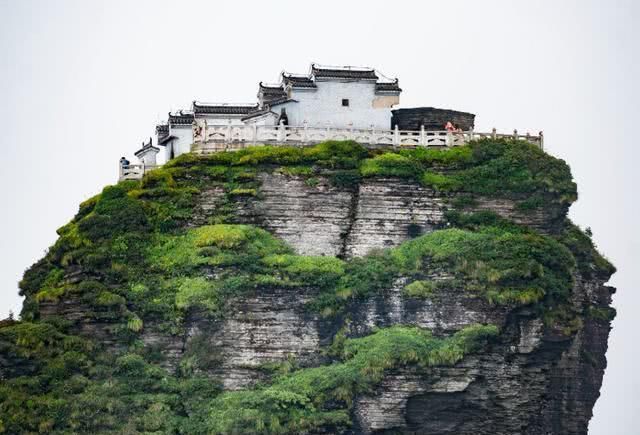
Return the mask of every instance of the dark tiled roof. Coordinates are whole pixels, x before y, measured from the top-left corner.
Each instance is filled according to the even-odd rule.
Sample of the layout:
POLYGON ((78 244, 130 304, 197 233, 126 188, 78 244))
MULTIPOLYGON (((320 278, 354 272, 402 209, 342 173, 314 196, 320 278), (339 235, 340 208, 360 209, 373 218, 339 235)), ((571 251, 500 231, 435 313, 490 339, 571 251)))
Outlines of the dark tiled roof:
POLYGON ((158 145, 162 145, 163 146, 165 145, 172 140, 177 138, 178 137, 171 135, 172 136, 166 135, 164 136, 159 138, 158 141, 158 145))
POLYGON ((194 119, 194 113, 184 113, 181 111, 176 114, 169 113, 168 117, 168 121, 170 125, 191 125, 194 119))
POLYGON ((264 94, 274 94, 283 93, 285 92, 283 87, 281 84, 277 85, 266 85, 261 82, 259 84, 259 91, 263 93, 264 94))
POLYGON ((165 135, 169 133, 169 125, 167 124, 160 124, 156 126, 156 134, 160 136, 161 136, 165 135))
POLYGON ((282 73, 282 78, 285 85, 290 85, 295 88, 316 88, 316 86, 312 79, 308 76, 294 75, 286 73, 282 73))
POLYGON ((273 106, 282 104, 290 102, 298 102, 297 100, 293 99, 291 99, 285 96, 285 97, 273 100, 272 100, 267 103, 269 107, 273 107, 273 106))
POLYGON ((374 69, 352 69, 349 67, 342 68, 320 67, 312 63, 312 75, 316 78, 327 78, 350 79, 373 80, 377 80, 378 78, 374 69))
POLYGON ((159 153, 160 149, 152 145, 152 140, 150 137, 149 142, 143 144, 142 148, 135 152, 134 155, 137 157, 145 152, 149 150, 154 150, 154 151, 159 153))
POLYGON ((233 114, 242 115, 247 114, 256 109, 258 105, 228 105, 198 104, 195 100, 193 103, 193 110, 195 114, 233 114))
POLYGON ((375 89, 376 91, 385 92, 401 92, 402 90, 399 86, 398 80, 397 79, 393 82, 380 82, 376 83, 375 89))
POLYGON ((252 112, 249 114, 241 118, 242 122, 243 121, 259 116, 270 113, 273 113, 274 115, 278 115, 276 114, 270 110, 270 107, 266 107, 266 108, 252 112))
POLYGON ((269 102, 277 99, 286 98, 287 94, 284 89, 282 85, 271 86, 265 85, 260 81, 259 88, 259 98, 265 103, 269 103, 269 102))

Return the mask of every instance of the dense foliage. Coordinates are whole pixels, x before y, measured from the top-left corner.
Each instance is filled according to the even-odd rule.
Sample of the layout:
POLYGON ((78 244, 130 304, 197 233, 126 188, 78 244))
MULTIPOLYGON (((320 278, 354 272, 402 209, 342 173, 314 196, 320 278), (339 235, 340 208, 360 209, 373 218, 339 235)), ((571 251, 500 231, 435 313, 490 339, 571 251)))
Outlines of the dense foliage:
MULTIPOLYGON (((320 426, 337 430, 348 426, 354 397, 377 386, 385 370, 406 365, 425 371, 429 366, 454 364, 498 332, 496 326, 472 326, 447 337, 436 337, 416 327, 397 325, 361 338, 349 338, 339 333, 326 353, 329 363, 316 367, 278 371, 268 383, 238 392, 221 392, 218 380, 201 375, 218 363, 215 355, 186 355, 175 373, 164 370, 162 353, 143 344, 140 336, 149 328, 167 334, 184 334, 185 319, 192 313, 220 320, 233 300, 274 287, 310 288, 318 295, 307 307, 310 312, 337 319, 356 303, 400 284, 404 299, 429 299, 455 288, 490 305, 532 306, 549 322, 559 322, 571 334, 578 314, 566 309, 576 271, 585 276, 607 277, 615 269, 596 251, 589 237, 567 221, 558 234, 545 235, 489 212, 470 213, 465 207, 473 202, 474 195, 515 199, 525 210, 551 203, 568 205, 577 195, 567 164, 522 141, 483 140, 449 150, 416 149, 393 152, 370 151, 352 142, 329 142, 306 148, 266 146, 202 156, 186 154, 147 174, 141 182, 129 181, 110 186, 81 205, 74 219, 58 231, 60 237, 44 257, 28 270, 19 286, 26 298, 21 321, 0 323, 0 397, 0 433, 298 433, 320 426), (271 172, 305 178, 307 186, 315 187, 322 176, 339 189, 354 189, 366 177, 402 177, 442 190, 464 192, 446 215, 449 226, 415 238, 395 247, 348 260, 324 256, 302 256, 260 227, 234 224, 234 208, 243 201, 260 200, 260 172, 271 172), (77 303, 95 322, 107 325, 119 346, 81 337, 68 319, 41 315, 42 310, 65 302, 77 303), (211 220, 194 225, 192 214, 202 188, 219 188, 223 196, 211 220)), ((609 319, 613 313, 594 308, 587 313, 592 318, 609 319)))

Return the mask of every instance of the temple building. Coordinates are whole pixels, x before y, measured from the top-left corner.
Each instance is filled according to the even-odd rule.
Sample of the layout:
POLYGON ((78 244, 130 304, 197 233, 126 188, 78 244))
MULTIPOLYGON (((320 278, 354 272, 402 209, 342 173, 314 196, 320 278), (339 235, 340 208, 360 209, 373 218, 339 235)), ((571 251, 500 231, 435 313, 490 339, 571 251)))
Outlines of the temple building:
POLYGON ((517 133, 498 133, 495 128, 488 132, 478 132, 474 130, 475 117, 473 113, 430 107, 399 108, 401 89, 397 78, 389 79, 374 68, 352 67, 333 67, 311 64, 308 74, 281 73, 277 84, 259 82, 256 102, 243 104, 208 103, 193 101, 190 109, 168 114, 167 121, 156 126, 156 147, 151 138, 134 154, 140 162, 132 164, 123 156, 119 161, 119 179, 141 179, 145 172, 159 166, 155 156, 161 152, 159 146, 164 147, 164 162, 186 153, 203 154, 244 149, 249 146, 309 146, 323 142, 351 140, 371 148, 434 147, 446 148, 464 145, 474 140, 491 137, 525 140, 543 149, 544 145, 543 132, 536 135, 517 133))
POLYGON ((340 67, 311 64, 308 74, 281 73, 277 84, 259 83, 255 102, 243 104, 209 103, 193 101, 190 109, 167 114, 167 121, 156 126, 156 147, 150 141, 135 153, 142 171, 157 166, 156 155, 160 152, 158 146, 165 148, 162 160, 167 161, 187 152, 205 152, 228 149, 229 144, 254 144, 297 143, 308 144, 324 140, 341 140, 350 139, 369 144, 390 145, 451 146, 472 137, 475 115, 471 113, 427 107, 397 109, 402 91, 397 78, 388 78, 374 68, 346 66, 340 67), (458 132, 467 132, 466 139, 459 135, 446 137, 446 130, 454 129, 458 132))
POLYGON ((308 74, 281 73, 279 83, 273 84, 258 83, 257 103, 241 104, 212 104, 193 101, 191 109, 169 114, 167 122, 156 127, 157 144, 165 148, 165 159, 168 160, 189 151, 193 140, 192 124, 197 120, 206 120, 207 125, 288 125, 316 127, 371 128, 382 130, 391 128, 392 108, 399 104, 401 90, 397 79, 388 79, 372 68, 348 67, 328 67, 312 64, 308 74))

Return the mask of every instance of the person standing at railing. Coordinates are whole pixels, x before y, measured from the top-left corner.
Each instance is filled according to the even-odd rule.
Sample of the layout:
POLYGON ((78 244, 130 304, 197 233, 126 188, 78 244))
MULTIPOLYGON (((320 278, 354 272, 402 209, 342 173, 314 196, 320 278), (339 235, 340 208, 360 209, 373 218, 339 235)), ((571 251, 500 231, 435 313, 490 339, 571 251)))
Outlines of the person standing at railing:
POLYGON ((446 131, 450 132, 450 133, 455 131, 455 127, 453 123, 451 121, 447 121, 447 122, 444 127, 446 131))
POLYGON ((128 160, 123 156, 124 157, 121 157, 119 161, 120 165, 120 176, 121 178, 129 174, 128 169, 129 169, 130 161, 128 160))

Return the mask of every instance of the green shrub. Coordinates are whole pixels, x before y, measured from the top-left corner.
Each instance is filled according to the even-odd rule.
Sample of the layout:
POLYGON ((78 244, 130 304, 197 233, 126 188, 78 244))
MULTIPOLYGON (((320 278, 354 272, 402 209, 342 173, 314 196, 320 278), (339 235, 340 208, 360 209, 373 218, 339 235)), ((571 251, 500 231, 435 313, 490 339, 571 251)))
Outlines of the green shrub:
POLYGON ((313 168, 309 166, 282 166, 275 171, 284 175, 291 176, 310 176, 314 174, 313 168))
POLYGON ((206 309, 212 312, 217 311, 220 307, 220 299, 218 290, 215 284, 202 277, 197 277, 193 278, 184 278, 180 279, 176 282, 177 292, 175 298, 177 308, 184 310, 193 307, 198 307, 206 309))
POLYGON ((597 251, 591 238, 586 234, 577 226, 567 219, 564 224, 561 232, 557 237, 558 241, 568 248, 576 258, 579 270, 585 278, 590 278, 595 276, 607 280, 617 269, 604 257, 597 251))
POLYGON ((132 331, 134 332, 138 332, 142 330, 144 324, 142 320, 134 313, 130 313, 129 317, 127 321, 127 328, 132 331))
POLYGON ((253 197, 257 196, 257 190, 253 188, 235 188, 235 189, 230 190, 229 195, 234 196, 244 196, 253 197))
POLYGON ((413 160, 400 154, 390 153, 383 153, 371 159, 364 160, 360 167, 360 174, 365 177, 378 176, 387 176, 394 177, 415 178, 421 171, 419 165, 413 160))
POLYGON ((305 180, 305 185, 309 187, 316 187, 319 183, 319 179, 316 177, 310 177, 305 180))
POLYGON ((426 186, 432 187, 437 190, 444 191, 448 191, 457 190, 462 188, 462 183, 457 179, 453 176, 445 175, 433 172, 425 172, 422 177, 422 183, 426 186))
POLYGON ((124 306, 126 302, 125 298, 121 296, 108 291, 102 291, 98 296, 95 303, 99 306, 108 307, 120 306, 124 306))
MULTIPOLYGON (((488 296, 493 292, 522 293, 526 303, 533 302, 531 295, 544 296, 550 301, 565 299, 570 292, 572 284, 572 271, 575 266, 575 262, 570 252, 551 238, 535 234, 523 234, 506 232, 493 227, 488 227, 475 232, 456 229, 440 230, 409 241, 390 252, 402 273, 418 273, 423 270, 426 260, 447 266, 465 279, 470 287, 480 286, 488 296)), ((508 300, 519 299, 510 296, 508 300)))
POLYGON ((223 248, 232 248, 237 247, 247 241, 247 231, 245 227, 226 225, 215 225, 198 228, 196 231, 196 236, 195 245, 200 247, 207 246, 217 246, 223 248))
POLYGON ((419 162, 428 167, 435 166, 441 166, 451 168, 462 168, 470 165, 473 161, 473 156, 472 149, 468 146, 460 146, 446 149, 434 148, 425 148, 419 147, 412 150, 403 150, 399 153, 419 162))
POLYGON ((142 232, 148 229, 147 218, 144 210, 141 204, 128 196, 126 191, 118 186, 108 186, 103 191, 92 212, 78 222, 79 229, 88 239, 95 242, 107 238, 112 237, 127 232, 142 232))
POLYGON ((403 291, 404 295, 409 297, 416 298, 429 298, 434 294, 435 285, 433 282, 420 280, 417 280, 410 283, 404 287, 403 291))
POLYGON ((166 187, 171 188, 176 187, 176 183, 173 177, 171 168, 159 168, 148 172, 143 176, 141 183, 141 188, 146 189, 157 187, 166 187))
POLYGON ((291 279, 304 285, 309 285, 324 288, 334 286, 337 282, 345 273, 344 262, 338 258, 322 256, 301 256, 284 254, 268 256, 263 260, 266 266, 286 274, 291 279))

